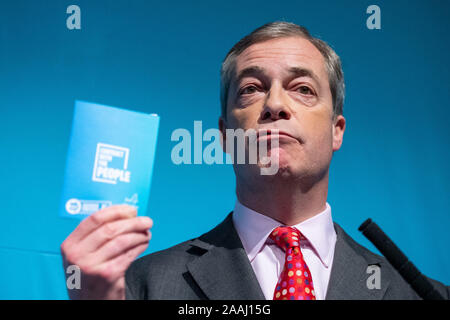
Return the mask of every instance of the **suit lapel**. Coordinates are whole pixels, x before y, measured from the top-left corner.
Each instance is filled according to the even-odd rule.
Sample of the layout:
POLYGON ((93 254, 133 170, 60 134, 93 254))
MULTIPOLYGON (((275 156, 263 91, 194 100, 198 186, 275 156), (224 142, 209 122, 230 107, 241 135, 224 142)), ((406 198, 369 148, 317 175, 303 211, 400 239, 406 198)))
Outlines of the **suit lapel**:
POLYGON ((255 300, 264 300, 265 298, 263 294, 243 246, 232 222, 232 213, 230 213, 224 221, 214 229, 192 242, 192 246, 199 248, 207 252, 187 264, 187 268, 190 273, 197 284, 208 298, 213 300, 232 299, 255 300))
POLYGON ((383 274, 383 268, 384 262, 380 259, 365 257, 356 251, 361 247, 352 240, 343 230, 339 225, 335 224, 335 229, 337 234, 337 238, 332 268, 326 296, 326 300, 380 300, 384 295, 389 284, 389 278, 387 274, 383 274), (367 269, 369 265, 376 265, 380 266, 381 284, 380 289, 369 289, 367 285, 367 281, 371 274, 367 273, 367 269))

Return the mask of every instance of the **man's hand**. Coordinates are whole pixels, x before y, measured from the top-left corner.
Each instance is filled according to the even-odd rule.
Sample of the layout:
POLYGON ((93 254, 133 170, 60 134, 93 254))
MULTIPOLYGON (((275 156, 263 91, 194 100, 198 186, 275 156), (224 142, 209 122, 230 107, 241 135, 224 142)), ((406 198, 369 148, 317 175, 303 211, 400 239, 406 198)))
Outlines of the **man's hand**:
POLYGON ((106 208, 95 213, 83 220, 79 225, 65 240, 61 246, 61 251, 65 270, 70 265, 77 265, 81 272, 81 289, 69 289, 69 298, 74 299, 125 299, 125 272, 134 259, 142 253, 147 248, 151 235, 149 230, 153 224, 152 220, 147 217, 136 217, 137 213, 135 208, 125 205, 117 205, 106 208))

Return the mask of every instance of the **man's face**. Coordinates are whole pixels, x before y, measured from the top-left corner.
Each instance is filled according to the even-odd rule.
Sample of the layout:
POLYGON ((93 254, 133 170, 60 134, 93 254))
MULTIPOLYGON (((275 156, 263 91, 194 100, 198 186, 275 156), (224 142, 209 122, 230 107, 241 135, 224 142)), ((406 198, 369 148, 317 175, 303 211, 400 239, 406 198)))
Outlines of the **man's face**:
MULTIPOLYGON (((279 129, 279 145, 277 150, 271 149, 270 152, 278 151, 279 155, 279 174, 300 177, 316 176, 327 172, 333 151, 340 149, 346 120, 341 116, 333 118, 332 97, 323 56, 314 45, 307 40, 300 37, 288 37, 261 42, 250 46, 237 57, 234 76, 231 82, 228 95, 227 118, 219 120, 219 126, 224 134, 224 129, 279 129)), ((259 165, 247 166, 235 166, 236 173, 245 177, 259 172, 259 165)), ((276 136, 258 138, 270 140, 276 136)))

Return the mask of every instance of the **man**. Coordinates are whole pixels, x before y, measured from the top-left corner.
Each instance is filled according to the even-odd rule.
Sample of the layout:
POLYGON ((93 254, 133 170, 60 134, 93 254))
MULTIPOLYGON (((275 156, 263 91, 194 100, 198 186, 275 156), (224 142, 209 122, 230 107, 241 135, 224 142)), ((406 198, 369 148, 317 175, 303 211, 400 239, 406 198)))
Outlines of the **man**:
MULTIPOLYGON (((117 206, 104 209, 85 219, 61 246, 65 264, 77 264, 82 269, 82 289, 68 294, 73 298, 196 299, 419 299, 417 295, 383 257, 376 255, 354 242, 332 219, 330 206, 327 202, 329 168, 333 153, 341 148, 346 122, 343 116, 344 82, 340 59, 326 43, 310 36, 306 29, 290 23, 276 22, 264 25, 239 41, 230 51, 223 62, 221 72, 221 95, 222 113, 218 123, 224 139, 223 147, 226 153, 226 129, 253 129, 260 133, 257 140, 268 140, 270 154, 277 154, 278 170, 275 175, 261 175, 260 170, 264 165, 259 161, 255 164, 234 164, 237 200, 234 210, 214 229, 200 237, 133 261, 148 245, 152 220, 144 217, 138 218, 131 207, 117 206), (377 266, 381 282, 374 288, 367 285, 369 266, 377 266), (279 144, 270 144, 276 138, 279 144)), ((436 289, 445 297, 449 298, 449 288, 433 280, 436 289)))

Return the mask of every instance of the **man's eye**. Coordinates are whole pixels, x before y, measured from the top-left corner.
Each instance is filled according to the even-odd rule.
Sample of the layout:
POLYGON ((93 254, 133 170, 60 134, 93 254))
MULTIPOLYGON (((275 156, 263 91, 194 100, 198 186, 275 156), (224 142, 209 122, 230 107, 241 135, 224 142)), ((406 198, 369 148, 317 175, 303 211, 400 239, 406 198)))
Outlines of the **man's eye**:
POLYGON ((311 88, 310 88, 307 86, 301 86, 297 89, 299 93, 306 95, 314 95, 314 93, 311 88))
POLYGON ((252 94, 256 92, 257 90, 258 89, 254 86, 247 86, 240 90, 239 94, 241 95, 246 94, 252 94))

